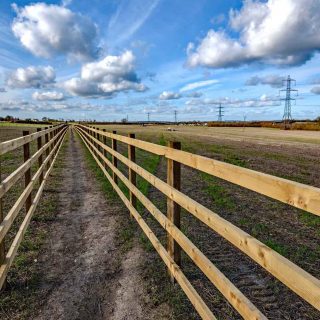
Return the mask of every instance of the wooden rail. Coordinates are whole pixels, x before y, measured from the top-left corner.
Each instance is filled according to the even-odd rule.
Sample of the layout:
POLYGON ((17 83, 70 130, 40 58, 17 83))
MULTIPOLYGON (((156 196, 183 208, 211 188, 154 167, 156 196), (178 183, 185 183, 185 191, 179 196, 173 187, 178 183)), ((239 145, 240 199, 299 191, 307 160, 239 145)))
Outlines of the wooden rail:
POLYGON ((126 143, 131 149, 137 147, 149 152, 163 156, 171 161, 184 164, 232 182, 291 205, 319 215, 320 211, 320 189, 235 166, 172 148, 173 145, 166 147, 80 125, 76 125, 75 128, 102 170, 121 198, 150 240, 168 267, 172 275, 180 285, 203 319, 214 319, 213 315, 204 302, 183 274, 179 266, 180 261, 179 252, 180 248, 185 251, 193 261, 239 313, 245 319, 267 319, 216 267, 180 230, 179 221, 171 216, 174 212, 172 205, 181 206, 215 231, 247 255, 318 310, 320 310, 320 281, 290 261, 231 223, 179 191, 179 184, 174 182, 173 163, 169 162, 168 181, 166 183, 138 165, 133 161, 121 154, 113 148, 106 146, 106 138, 126 143), (116 167, 114 159, 118 160, 127 166, 129 171, 136 173, 167 196, 168 202, 168 216, 164 215, 149 199, 140 192, 134 183, 125 177, 123 173, 116 167), (152 232, 130 201, 119 188, 115 177, 119 178, 129 190, 145 207, 168 233, 168 243, 170 247, 166 250, 152 232), (172 243, 176 243, 179 248, 176 252, 172 243), (112 162, 107 159, 107 154, 111 154, 112 162), (112 175, 108 174, 107 167, 111 169, 112 175), (255 186, 254 181, 260 184, 255 186), (287 199, 300 199, 292 201, 287 199), (273 188, 277 190, 276 194, 273 188))
POLYGON ((0 247, 5 248, 6 235, 12 226, 15 219, 24 205, 26 206, 26 214, 9 248, 0 261, 0 290, 4 284, 6 277, 16 255, 17 251, 40 199, 46 182, 52 169, 53 165, 58 154, 68 127, 64 125, 59 125, 48 129, 42 130, 32 134, 25 131, 23 137, 0 143, 0 155, 13 150, 19 147, 23 146, 24 152, 24 163, 1 182, 0 187, 0 197, 1 203, 3 197, 10 189, 20 179, 25 175, 25 188, 17 200, 5 216, 1 214, 0 227, 0 247), (30 158, 30 142, 37 140, 37 144, 38 150, 30 158), (31 168, 38 160, 38 169, 32 177, 31 175, 31 168), (33 200, 31 193, 38 181, 40 185, 33 200), (45 137, 45 144, 42 146, 42 137, 45 137), (49 133, 51 138, 49 141, 49 133))

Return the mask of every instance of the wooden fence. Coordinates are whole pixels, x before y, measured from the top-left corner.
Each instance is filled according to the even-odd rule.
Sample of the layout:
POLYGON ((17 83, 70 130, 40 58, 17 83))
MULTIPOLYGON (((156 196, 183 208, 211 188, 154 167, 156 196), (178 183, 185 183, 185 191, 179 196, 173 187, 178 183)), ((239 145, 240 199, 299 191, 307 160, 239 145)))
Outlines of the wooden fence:
POLYGON ((181 287, 197 311, 203 319, 216 319, 213 314, 188 280, 180 268, 180 247, 185 252, 244 319, 267 319, 265 315, 227 278, 184 234, 180 229, 180 207, 185 209, 244 253, 306 301, 320 311, 320 281, 310 274, 261 242, 212 211, 198 203, 180 191, 180 163, 275 199, 319 216, 320 212, 320 189, 255 171, 179 150, 180 146, 176 143, 169 143, 167 147, 135 139, 133 135, 123 136, 99 130, 88 126, 76 125, 76 130, 109 181, 153 245, 167 266, 172 276, 181 287), (135 163, 135 147, 163 157, 167 158, 167 182, 163 181, 135 163), (164 215, 136 186, 136 173, 161 192, 167 197, 167 215, 164 215), (137 210, 137 198, 166 231, 168 236, 167 250, 160 242, 143 219, 137 210), (117 151, 117 141, 127 144, 128 148, 128 158, 117 151), (130 195, 129 200, 118 186, 118 178, 129 189, 130 195), (129 173, 127 178, 117 167, 118 160, 128 167, 129 173), (111 139, 112 148, 106 145, 106 138, 111 139), (112 161, 108 161, 107 154, 111 155, 112 161), (108 173, 107 168, 111 168, 112 176, 108 173))
POLYGON ((35 210, 38 204, 46 182, 48 178, 65 136, 68 127, 62 124, 50 128, 40 129, 35 133, 29 134, 29 131, 23 131, 23 136, 12 140, 0 143, 0 156, 23 146, 24 163, 2 181, 0 185, 0 201, 1 205, 0 210, 0 290, 5 282, 6 276, 13 262, 15 256, 35 210), (24 176, 24 180, 25 188, 17 200, 5 216, 3 216, 2 207, 3 196, 24 176), (7 252, 6 251, 6 236, 23 206, 25 206, 26 214, 7 252), (30 143, 37 140, 37 151, 30 157, 30 143), (38 169, 32 177, 31 168, 38 161, 38 169), (35 187, 37 182, 39 182, 39 187, 35 195, 34 199, 32 199, 32 191, 35 187), (44 137, 44 145, 42 143, 44 137))

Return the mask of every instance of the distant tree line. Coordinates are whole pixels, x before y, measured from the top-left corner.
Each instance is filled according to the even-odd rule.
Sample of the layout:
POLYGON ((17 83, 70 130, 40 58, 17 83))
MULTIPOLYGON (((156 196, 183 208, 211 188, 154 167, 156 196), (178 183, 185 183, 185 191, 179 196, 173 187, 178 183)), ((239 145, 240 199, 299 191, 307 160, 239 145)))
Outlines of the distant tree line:
POLYGON ((14 117, 10 115, 6 115, 8 116, 2 117, 0 115, 0 121, 2 121, 14 123, 23 123, 42 124, 52 124, 52 123, 57 121, 58 120, 47 118, 48 117, 43 117, 42 120, 36 119, 27 118, 25 119, 21 119, 17 117, 14 117))
MULTIPOLYGON (((279 128, 279 129, 283 128, 283 121, 211 121, 207 123, 209 127, 256 127, 275 128, 279 128)), ((290 129, 297 130, 307 130, 320 131, 320 116, 313 120, 308 119, 304 120, 294 120, 290 121, 290 129)))

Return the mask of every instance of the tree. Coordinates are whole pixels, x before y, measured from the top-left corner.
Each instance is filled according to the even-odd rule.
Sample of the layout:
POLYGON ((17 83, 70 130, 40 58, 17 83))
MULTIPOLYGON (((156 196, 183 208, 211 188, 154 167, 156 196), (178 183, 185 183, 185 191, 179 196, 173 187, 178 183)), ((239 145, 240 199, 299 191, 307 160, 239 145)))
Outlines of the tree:
POLYGON ((14 117, 9 115, 8 114, 5 118, 5 121, 13 121, 14 117))

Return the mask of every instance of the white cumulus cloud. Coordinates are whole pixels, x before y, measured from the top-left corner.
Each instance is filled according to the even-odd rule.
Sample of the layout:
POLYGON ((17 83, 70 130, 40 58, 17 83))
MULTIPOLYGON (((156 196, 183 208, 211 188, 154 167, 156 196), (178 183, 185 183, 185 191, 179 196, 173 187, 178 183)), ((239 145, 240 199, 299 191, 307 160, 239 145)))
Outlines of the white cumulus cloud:
POLYGON ((96 25, 90 19, 65 7, 56 5, 51 5, 43 3, 36 3, 20 8, 14 3, 13 7, 16 12, 17 16, 14 20, 12 26, 12 30, 15 36, 19 39, 23 46, 36 56, 48 58, 54 55, 65 54, 71 59, 82 60, 88 60, 96 57, 99 50, 96 42, 98 30, 96 25))
POLYGON ((75 78, 65 81, 62 85, 62 87, 73 95, 84 96, 113 96, 116 92, 132 90, 140 92, 147 90, 146 86, 142 84, 135 71, 134 62, 135 62, 135 58, 131 51, 125 51, 124 53, 118 56, 112 56, 110 55, 99 61, 85 64, 82 67, 80 77, 75 78))
POLYGON ((32 94, 32 98, 35 100, 42 101, 60 101, 65 99, 64 94, 61 92, 53 91, 43 92, 39 92, 37 91, 32 94))
POLYGON ((187 50, 188 58, 187 64, 192 67, 197 66, 202 66, 214 68, 221 68, 232 67, 256 61, 278 65, 297 65, 302 64, 311 58, 320 48, 320 19, 319 0, 275 0, 259 1, 247 0, 243 2, 242 10, 231 10, 229 16, 229 25, 234 33, 240 35, 237 37, 232 37, 224 30, 209 30, 206 36, 197 47, 194 43, 190 43, 187 50))
POLYGON ((49 85, 54 83, 56 75, 54 69, 50 66, 44 66, 46 67, 38 66, 30 66, 26 68, 19 68, 15 70, 8 74, 6 81, 7 85, 12 88, 38 88, 45 87, 49 85))
POLYGON ((162 100, 172 100, 181 98, 181 95, 179 93, 175 93, 170 91, 164 91, 159 95, 159 99, 162 100))

